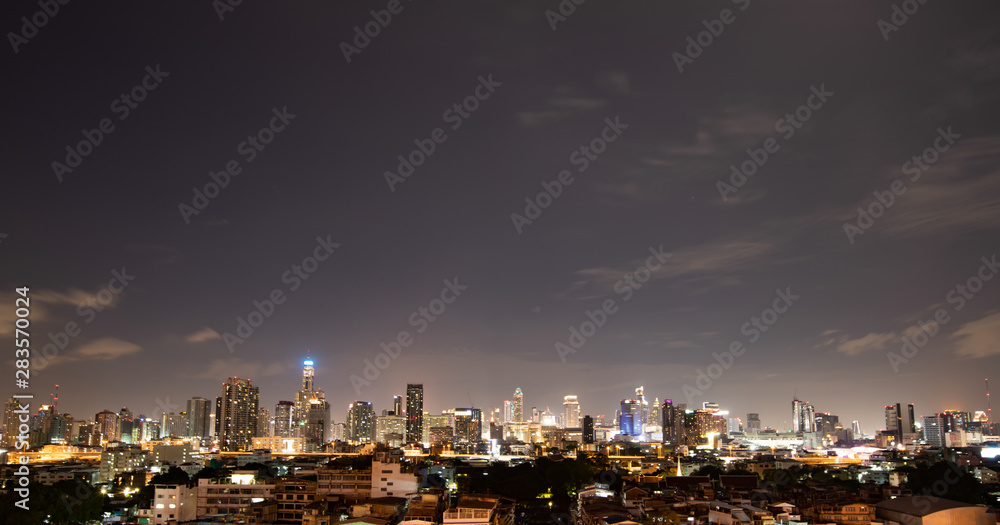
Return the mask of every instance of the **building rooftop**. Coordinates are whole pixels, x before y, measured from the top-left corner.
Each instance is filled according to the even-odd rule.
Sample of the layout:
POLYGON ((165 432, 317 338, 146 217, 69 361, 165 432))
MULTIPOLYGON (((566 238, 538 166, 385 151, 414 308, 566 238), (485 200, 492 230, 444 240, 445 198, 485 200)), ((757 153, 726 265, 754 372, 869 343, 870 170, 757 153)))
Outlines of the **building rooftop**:
POLYGON ((875 504, 876 509, 883 509, 889 511, 897 512, 916 517, 922 517, 942 511, 954 508, 973 507, 978 506, 962 502, 940 498, 914 498, 907 497, 887 500, 875 504))

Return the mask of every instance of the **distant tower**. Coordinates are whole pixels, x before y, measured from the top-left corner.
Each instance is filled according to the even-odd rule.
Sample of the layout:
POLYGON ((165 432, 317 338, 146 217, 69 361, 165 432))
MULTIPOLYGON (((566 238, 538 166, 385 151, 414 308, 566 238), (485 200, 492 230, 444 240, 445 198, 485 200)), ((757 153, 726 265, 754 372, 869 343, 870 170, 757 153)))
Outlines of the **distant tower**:
POLYGON ((589 415, 585 415, 582 420, 582 439, 585 444, 590 444, 595 442, 594 419, 589 415))
POLYGON ((306 359, 303 363, 303 367, 302 386, 301 390, 306 391, 314 391, 314 374, 315 376, 314 362, 310 359, 306 359))
POLYGON ((252 438, 256 435, 259 403, 259 389, 248 379, 241 379, 233 376, 224 383, 218 405, 219 411, 216 422, 219 432, 217 437, 221 451, 249 451, 252 446, 252 438))
POLYGON ((792 432, 796 433, 804 431, 801 427, 802 417, 802 413, 803 403, 796 398, 793 398, 792 405, 792 432))
POLYGON ((294 411, 294 404, 290 401, 284 400, 278 402, 275 407, 274 417, 275 421, 274 436, 279 437, 292 437, 293 425, 292 415, 294 411))
POLYGON ((423 429, 423 417, 424 399, 423 384, 407 384, 406 397, 406 439, 407 443, 422 443, 423 429))
POLYGON ((577 395, 568 395, 564 397, 564 428, 579 428, 580 424, 580 407, 577 395))
POLYGON ((523 395, 522 391, 520 387, 515 389, 513 403, 513 422, 524 422, 523 401, 523 395))
POLYGON ((395 416, 403 416, 404 412, 403 411, 403 397, 398 395, 393 395, 393 411, 395 416))
POLYGON ((210 436, 210 417, 211 411, 210 402, 206 399, 202 397, 195 397, 187 400, 187 435, 193 438, 197 438, 206 443, 210 436))

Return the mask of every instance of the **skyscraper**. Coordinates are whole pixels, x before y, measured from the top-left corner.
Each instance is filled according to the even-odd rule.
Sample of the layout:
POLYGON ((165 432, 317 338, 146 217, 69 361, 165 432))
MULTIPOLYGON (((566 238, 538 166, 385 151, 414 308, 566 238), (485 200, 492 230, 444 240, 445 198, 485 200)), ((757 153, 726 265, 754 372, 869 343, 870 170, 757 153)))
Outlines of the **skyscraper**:
POLYGON ((309 400, 309 404, 304 417, 300 424, 301 436, 305 438, 305 449, 310 452, 319 451, 327 440, 327 429, 331 421, 329 413, 330 404, 321 397, 315 397, 309 400))
POLYGON ((14 448, 19 425, 18 416, 16 412, 19 408, 17 401, 14 397, 9 397, 5 402, 4 409, 2 433, 3 431, 3 439, 0 446, 10 449, 14 448))
POLYGON ((682 418, 677 416, 678 408, 674 406, 673 401, 666 398, 661 407, 662 433, 663 443, 675 444, 679 442, 682 418))
POLYGON ((315 374, 314 361, 308 358, 303 361, 301 388, 296 394, 292 413, 290 435, 304 438, 307 448, 314 449, 322 445, 325 441, 326 426, 329 421, 329 406, 325 399, 324 391, 315 387, 315 374))
POLYGON ((797 399, 798 398, 793 398, 792 405, 792 432, 797 433, 802 431, 801 425, 802 419, 802 402, 797 399))
POLYGON ((95 430, 101 433, 101 439, 106 442, 118 441, 118 414, 107 410, 95 414, 94 420, 95 430))
POLYGON ((748 432, 757 431, 761 430, 761 424, 759 416, 759 413, 748 413, 747 417, 747 421, 746 428, 748 432))
POLYGON ((277 437, 292 437, 293 427, 293 423, 292 419, 294 410, 294 402, 283 400, 277 403, 275 407, 274 418, 275 422, 274 435, 277 437))
POLYGON ((456 408, 454 412, 455 423, 454 430, 455 439, 456 443, 465 444, 471 444, 480 442, 482 434, 482 423, 481 410, 477 408, 456 408))
POLYGON ((119 412, 118 425, 118 430, 117 434, 120 441, 130 444, 132 443, 133 417, 133 413, 124 406, 119 412))
POLYGON ((406 395, 406 434, 405 438, 407 443, 421 443, 423 430, 423 388, 422 384, 407 384, 406 395))
POLYGON ((588 444, 594 443, 595 441, 594 419, 589 415, 585 415, 582 420, 582 435, 583 443, 588 444))
POLYGON ((649 404, 644 395, 644 386, 640 386, 635 389, 637 406, 637 412, 633 414, 634 427, 637 427, 638 435, 643 435, 645 430, 645 426, 648 418, 649 404))
POLYGON ((802 416, 801 427, 803 432, 808 433, 815 432, 815 410, 813 405, 809 404, 804 404, 802 407, 802 416))
POLYGON ((349 406, 347 421, 348 440, 356 444, 369 443, 373 441, 375 428, 375 413, 371 402, 363 401, 356 401, 349 406))
POLYGON ((404 416, 403 397, 398 395, 393 395, 393 415, 398 416, 404 416))
POLYGON ((620 402, 621 411, 619 419, 619 429, 621 434, 634 437, 642 435, 642 431, 643 423, 641 407, 637 399, 625 399, 620 402))
POLYGON ((264 407, 260 407, 258 410, 257 425, 256 431, 253 437, 270 437, 270 411, 264 407))
POLYGON ((187 433, 189 437, 196 438, 206 443, 210 436, 210 417, 211 413, 210 402, 206 399, 202 397, 193 397, 187 401, 187 433))
POLYGON ((524 413, 523 409, 524 405, 523 400, 523 394, 521 388, 517 387, 515 390, 513 397, 513 417, 512 421, 517 422, 524 422, 524 413))
POLYGON ((886 430, 894 434, 897 439, 897 443, 902 443, 903 426, 902 419, 901 407, 899 403, 891 405, 887 405, 884 407, 885 411, 885 418, 886 430))
POLYGON ((924 439, 928 446, 942 448, 945 446, 945 434, 947 433, 944 427, 944 419, 941 414, 934 416, 923 416, 923 429, 924 439))
POLYGON ((579 404, 577 395, 568 395, 564 397, 564 428, 579 428, 580 424, 580 404, 579 404))
POLYGON ((246 451, 251 450, 252 438, 256 435, 259 404, 259 391, 249 379, 242 379, 233 376, 223 384, 222 391, 218 404, 219 411, 217 415, 218 439, 220 451, 246 451))

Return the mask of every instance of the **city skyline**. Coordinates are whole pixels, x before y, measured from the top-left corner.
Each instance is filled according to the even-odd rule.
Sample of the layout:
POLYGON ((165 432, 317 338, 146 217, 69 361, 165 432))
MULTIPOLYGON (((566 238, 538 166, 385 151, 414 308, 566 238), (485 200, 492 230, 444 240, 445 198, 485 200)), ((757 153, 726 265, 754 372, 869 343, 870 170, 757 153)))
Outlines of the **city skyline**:
MULTIPOLYGON (((892 405, 878 405, 875 410, 880 414, 869 422, 852 416, 850 412, 834 409, 816 410, 812 403, 800 400, 794 395, 790 400, 792 407, 790 411, 786 411, 784 417, 777 415, 773 420, 766 418, 756 420, 761 429, 772 429, 782 432, 802 432, 817 431, 812 427, 795 426, 795 415, 800 413, 804 421, 811 421, 812 426, 816 424, 815 417, 826 414, 843 415, 841 422, 845 427, 857 421, 865 435, 873 436, 880 430, 895 430, 888 421, 888 411, 892 405), (813 418, 805 418, 806 411, 797 411, 796 403, 808 409, 808 413, 813 414, 813 418)), ((393 411, 398 398, 407 399, 410 387, 417 387, 419 393, 415 399, 419 398, 419 403, 423 406, 423 384, 408 383, 403 390, 404 395, 388 394, 391 401, 383 405, 371 399, 355 399, 348 402, 345 410, 338 414, 333 405, 330 409, 330 420, 325 427, 325 431, 329 433, 331 424, 346 424, 349 419, 348 413, 355 402, 369 403, 375 416, 385 410, 393 411)), ((603 416, 607 424, 613 425, 616 412, 615 407, 607 411, 594 411, 586 409, 586 405, 578 401, 579 395, 565 395, 560 405, 553 409, 551 404, 530 403, 526 405, 529 409, 534 408, 539 412, 546 410, 558 417, 563 411, 566 404, 572 397, 581 421, 585 414, 594 417, 603 416)), ((915 422, 919 425, 922 417, 933 417, 945 412, 959 411, 971 414, 978 411, 986 412, 990 409, 987 405, 973 407, 939 406, 939 408, 921 408, 915 410, 914 403, 896 402, 897 411, 899 406, 909 406, 909 411, 900 416, 911 425, 915 422)), ((680 396, 664 396, 664 402, 670 401, 675 406, 685 404, 688 410, 700 409, 704 403, 715 405, 717 409, 725 411, 726 417, 738 418, 745 427, 750 414, 758 416, 766 411, 738 411, 730 409, 730 405, 724 401, 706 401, 689 404, 680 396)), ((182 400, 182 404, 176 404, 159 402, 158 412, 143 413, 129 409, 130 413, 158 421, 167 413, 180 414, 185 406, 190 407, 193 400, 198 399, 209 402, 197 395, 182 400)), ((303 363, 303 371, 300 379, 303 390, 314 387, 315 373, 314 360, 308 357, 303 363)), ((445 401, 439 402, 440 408, 429 409, 425 406, 422 414, 437 415, 463 406, 459 400, 452 406, 445 401)), ((499 409, 503 415, 504 400, 474 406, 483 412, 483 423, 489 422, 485 414, 493 413, 493 409, 499 409)), ((279 399, 273 403, 260 400, 259 405, 262 410, 284 403, 293 403, 277 395, 279 399)), ((96 412, 83 412, 83 419, 98 423, 97 418, 89 415, 96 412)), ((657 404, 647 404, 649 411, 661 409, 662 403, 657 404)), ((637 394, 642 394, 645 387, 641 385, 633 390, 637 394)), ((522 416, 525 421, 531 421, 531 413, 522 416)), ((101 412, 116 413, 111 408, 104 408, 101 412)), ((513 394, 522 393, 521 387, 515 387, 513 394)), ((618 401, 610 402, 605 400, 604 404, 619 405, 618 401)), ((72 411, 63 409, 62 413, 73 415, 72 411)), ((243 378, 242 380, 253 383, 253 378, 243 378)), ((274 426, 275 435, 282 435, 277 432, 278 427, 274 426)), ((80 415, 74 415, 75 420, 80 420, 80 415)), ((128 409, 128 405, 124 404, 122 410, 128 409)), ((190 415, 188 418, 186 425, 190 425, 190 415)), ((622 404, 626 401, 626 397, 621 399, 622 404)), ((984 389, 984 403, 987 402, 984 389)), ((231 379, 241 379, 234 375, 231 379)), ((317 391, 322 395, 322 387, 317 391)), ((515 415, 510 421, 516 421, 515 415)), ((296 416, 291 416, 294 423, 296 416)), ((224 387, 229 383, 223 382, 224 387)), ((255 385, 254 390, 260 389, 255 385)), ((409 407, 408 401, 404 406, 409 407)), ((213 417, 215 413, 210 411, 213 417)), ((993 419, 989 421, 996 423, 993 419)))

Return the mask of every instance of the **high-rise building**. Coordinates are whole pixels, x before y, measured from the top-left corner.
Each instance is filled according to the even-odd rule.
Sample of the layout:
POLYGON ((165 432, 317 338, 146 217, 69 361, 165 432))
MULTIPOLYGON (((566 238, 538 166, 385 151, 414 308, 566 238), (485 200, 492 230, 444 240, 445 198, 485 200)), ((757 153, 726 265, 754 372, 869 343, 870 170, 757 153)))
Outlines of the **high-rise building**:
POLYGON ((19 407, 16 399, 11 396, 5 401, 3 419, 3 425, 2 429, 3 437, 1 445, 4 448, 13 449, 15 445, 18 432, 19 423, 17 411, 19 407))
POLYGON ((393 415, 398 416, 404 416, 404 404, 403 397, 398 395, 393 395, 393 415))
POLYGON ((163 437, 181 437, 185 435, 187 431, 187 419, 186 414, 181 414, 174 412, 170 412, 162 414, 161 423, 161 433, 163 437))
POLYGON ((927 446, 942 448, 946 445, 945 439, 946 433, 943 414, 939 414, 935 416, 923 416, 923 433, 927 446))
POLYGON ((252 440, 257 430, 257 424, 259 404, 259 389, 253 385, 249 379, 241 379, 233 376, 223 384, 222 395, 219 400, 217 419, 218 432, 217 437, 221 451, 247 451, 252 449, 252 440))
POLYGON ((323 445, 327 440, 326 431, 330 422, 330 407, 323 397, 316 397, 310 400, 304 418, 300 423, 301 436, 305 439, 304 447, 307 452, 321 451, 323 445))
POLYGON ((907 405, 907 418, 904 425, 904 433, 915 434, 916 432, 916 423, 914 406, 913 402, 907 405))
POLYGON ((95 430, 101 434, 101 439, 106 442, 111 442, 118 441, 118 414, 109 410, 105 410, 96 414, 94 420, 95 430))
POLYGON ((825 435, 835 435, 837 430, 840 425, 838 415, 827 413, 820 413, 815 416, 815 431, 825 435))
POLYGON ((642 435, 643 420, 642 415, 642 406, 636 399, 626 399, 621 401, 620 405, 621 409, 619 419, 619 428, 620 434, 635 437, 642 435))
POLYGON ((580 404, 579 404, 577 395, 568 395, 564 397, 564 428, 580 428, 580 404))
POLYGON ((638 411, 633 416, 633 421, 638 431, 638 435, 643 435, 645 430, 645 426, 648 418, 649 404, 644 395, 644 386, 640 386, 635 389, 637 406, 638 411))
POLYGON ((454 412, 455 424, 454 428, 455 438, 455 442, 459 444, 471 444, 480 442, 482 434, 482 423, 481 410, 477 408, 456 408, 454 412))
POLYGON ((254 437, 271 437, 270 425, 271 421, 270 412, 266 407, 258 407, 257 428, 254 437))
POLYGON ((438 427, 449 427, 453 429, 449 424, 449 416, 444 414, 437 415, 425 414, 423 421, 423 428, 422 441, 426 443, 431 443, 430 434, 430 429, 438 427))
POLYGON ((347 420, 348 440, 356 444, 371 443, 374 438, 374 433, 375 413, 371 402, 363 401, 356 401, 349 406, 347 420))
POLYGON ((585 415, 582 420, 582 435, 583 443, 588 444, 595 443, 595 438, 594 419, 589 415, 585 415))
POLYGON ((217 441, 221 434, 220 427, 220 422, 222 411, 222 398, 217 395, 215 402, 215 409, 213 415, 213 439, 217 441))
POLYGON ((678 416, 678 409, 674 405, 672 400, 668 399, 663 402, 661 407, 662 433, 663 443, 674 444, 678 443, 681 437, 680 433, 683 418, 678 416))
POLYGON ((801 401, 793 397, 792 408, 793 413, 792 418, 792 431, 796 433, 808 433, 815 432, 815 410, 812 405, 801 401))
POLYGON ((815 432, 815 410, 813 405, 809 404, 805 404, 802 408, 802 417, 801 428, 804 433, 808 433, 815 432))
POLYGON ((903 428, 901 407, 899 403, 891 405, 887 405, 884 407, 885 411, 885 420, 886 430, 896 436, 897 443, 902 443, 903 428))
POLYGON ((757 431, 761 430, 761 424, 759 416, 759 413, 748 413, 747 418, 746 426, 746 430, 749 432, 757 431))
POLYGON ((193 397, 187 401, 187 436, 198 439, 206 443, 210 437, 210 419, 211 411, 210 402, 206 399, 202 397, 193 397))
POLYGON ((119 412, 118 423, 118 430, 117 434, 120 441, 130 444, 132 443, 133 429, 133 415, 131 411, 124 406, 119 412))
POLYGON ((403 445, 406 433, 406 417, 399 415, 388 415, 376 417, 376 442, 387 444, 391 446, 398 447, 403 445))
POLYGON ((512 421, 517 422, 524 422, 524 413, 523 394, 521 388, 519 387, 515 389, 513 397, 513 409, 512 411, 513 417, 512 421))
POLYGON ((503 407, 503 416, 502 423, 507 424, 507 423, 515 421, 513 417, 513 402, 510 400, 505 400, 503 407))
POLYGON ((318 450, 325 443, 327 427, 330 421, 329 412, 329 405, 326 401, 324 391, 315 387, 315 374, 314 361, 308 357, 303 363, 301 388, 296 394, 292 413, 290 434, 295 437, 304 438, 305 448, 310 451, 318 450))
POLYGON ((275 407, 274 418, 274 437, 294 437, 293 432, 293 420, 294 404, 292 401, 282 400, 277 403, 275 407))
POLYGON ((424 404, 422 384, 407 384, 406 393, 406 433, 405 438, 407 443, 423 443, 423 410, 424 404))

